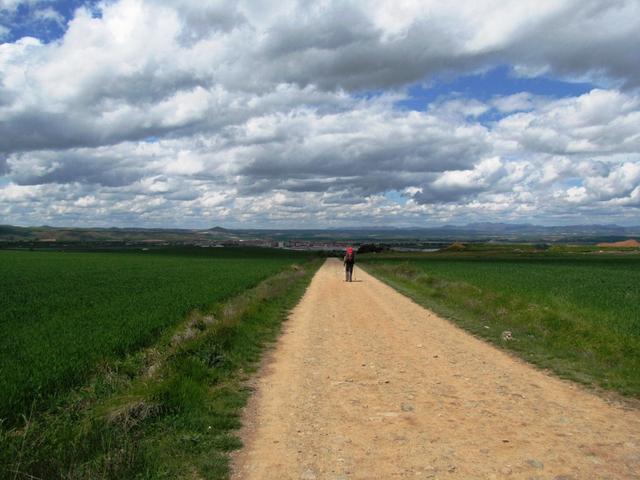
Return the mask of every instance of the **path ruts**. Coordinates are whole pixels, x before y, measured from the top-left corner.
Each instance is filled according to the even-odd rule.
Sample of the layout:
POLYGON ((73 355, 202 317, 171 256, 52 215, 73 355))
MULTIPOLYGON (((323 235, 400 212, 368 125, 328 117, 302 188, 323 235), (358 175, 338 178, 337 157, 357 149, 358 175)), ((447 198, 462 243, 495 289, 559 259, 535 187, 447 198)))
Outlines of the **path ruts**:
POLYGON ((414 303, 356 267, 357 282, 345 284, 340 261, 328 260, 316 275, 306 293, 286 323, 281 338, 255 382, 256 391, 246 411, 242 435, 246 445, 234 458, 234 479, 284 480, 434 478, 640 479, 640 411, 612 404, 576 385, 554 378, 475 338, 414 303))

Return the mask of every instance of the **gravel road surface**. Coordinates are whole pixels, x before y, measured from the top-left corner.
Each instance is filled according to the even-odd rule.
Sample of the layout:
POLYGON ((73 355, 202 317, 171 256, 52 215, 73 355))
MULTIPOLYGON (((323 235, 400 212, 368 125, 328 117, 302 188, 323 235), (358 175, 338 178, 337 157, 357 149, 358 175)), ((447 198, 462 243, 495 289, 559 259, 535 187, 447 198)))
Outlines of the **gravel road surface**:
POLYGON ((389 479, 476 479, 507 478, 567 480, 572 479, 640 479, 640 410, 606 400, 576 385, 553 377, 474 337, 418 305, 356 267, 356 282, 345 284, 341 262, 331 258, 319 270, 298 306, 294 309, 273 352, 269 354, 254 382, 255 392, 247 408, 241 435, 246 446, 233 457, 234 479, 302 480, 389 479))

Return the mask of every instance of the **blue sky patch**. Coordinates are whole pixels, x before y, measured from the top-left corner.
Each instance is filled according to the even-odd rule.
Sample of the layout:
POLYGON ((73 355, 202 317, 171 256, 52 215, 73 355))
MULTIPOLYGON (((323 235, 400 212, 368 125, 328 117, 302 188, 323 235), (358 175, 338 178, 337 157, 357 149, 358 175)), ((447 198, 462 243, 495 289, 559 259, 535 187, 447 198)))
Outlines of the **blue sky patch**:
POLYGON ((454 78, 443 78, 435 79, 429 86, 422 84, 411 86, 408 90, 409 98, 395 103, 398 108, 409 110, 424 111, 429 104, 439 99, 457 96, 485 101, 498 96, 506 96, 522 92, 526 92, 536 95, 557 98, 577 96, 587 93, 598 86, 591 83, 570 82, 544 77, 525 78, 515 76, 511 67, 504 65, 489 70, 482 74, 465 75, 454 78))
POLYGON ((390 190, 392 191, 387 191, 384 196, 385 198, 393 203, 396 203, 401 205, 405 205, 407 201, 407 198, 401 194, 401 193, 396 190, 390 190))
POLYGON ((9 42, 14 42, 19 39, 27 36, 37 38, 44 43, 50 43, 62 37, 66 30, 67 22, 73 17, 76 10, 83 6, 90 8, 95 16, 99 16, 100 12, 96 7, 100 0, 66 0, 62 1, 40 2, 32 4, 19 4, 14 13, 7 10, 0 11, 0 24, 10 31, 2 41, 9 42), (61 21, 40 16, 39 12, 43 12, 50 9, 61 15, 61 21))

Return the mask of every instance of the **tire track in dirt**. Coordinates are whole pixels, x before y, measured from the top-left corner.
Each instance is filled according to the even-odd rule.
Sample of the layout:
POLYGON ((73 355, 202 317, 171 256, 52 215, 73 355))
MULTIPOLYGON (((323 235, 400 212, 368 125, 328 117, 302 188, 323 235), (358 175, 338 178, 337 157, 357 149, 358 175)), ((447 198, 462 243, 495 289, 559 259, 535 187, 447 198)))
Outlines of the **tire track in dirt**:
POLYGON ((321 480, 419 478, 640 479, 640 411, 609 402, 576 385, 554 378, 470 335, 403 296, 361 270, 356 271, 358 282, 344 284, 341 262, 330 258, 319 271, 287 322, 281 338, 255 381, 256 391, 246 410, 242 435, 246 446, 234 456, 234 479, 288 479, 321 480))

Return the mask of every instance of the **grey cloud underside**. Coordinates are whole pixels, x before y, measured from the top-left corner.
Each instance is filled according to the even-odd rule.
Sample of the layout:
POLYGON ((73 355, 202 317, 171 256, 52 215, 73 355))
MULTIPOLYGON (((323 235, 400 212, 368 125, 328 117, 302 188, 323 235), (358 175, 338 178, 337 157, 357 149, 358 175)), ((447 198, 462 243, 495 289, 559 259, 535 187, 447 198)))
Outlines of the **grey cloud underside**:
MULTIPOLYGON (((559 75, 580 76, 586 73, 593 73, 618 80, 623 88, 630 89, 640 87, 640 36, 632 33, 637 27, 609 25, 610 31, 602 33, 601 20, 609 15, 624 11, 625 7, 634 6, 633 2, 625 0, 615 0, 608 2, 590 0, 567 5, 561 14, 549 19, 524 35, 505 50, 505 56, 515 63, 547 65, 559 75)), ((629 15, 637 15, 639 6, 635 3, 635 9, 629 15)))
POLYGON ((135 140, 152 135, 159 135, 164 132, 160 129, 140 129, 129 133, 125 127, 110 126, 109 132, 102 132, 93 125, 92 119, 71 119, 67 114, 53 114, 41 112, 25 112, 19 116, 15 116, 12 121, 0 126, 0 151, 8 153, 15 152, 25 152, 43 149, 65 150, 80 147, 97 147, 121 142, 130 139, 135 140))
POLYGON ((417 202, 425 204, 445 203, 456 202, 468 198, 485 190, 487 187, 477 186, 461 188, 441 189, 435 188, 431 185, 424 185, 422 192, 417 193, 413 198, 417 202))
MULTIPOLYGON (((198 118, 188 119, 178 124, 163 125, 163 118, 159 115, 140 119, 141 113, 153 105, 147 104, 138 106, 130 115, 124 115, 114 120, 106 119, 104 113, 94 108, 89 111, 80 111, 65 113, 25 112, 12 118, 11 122, 0 124, 0 153, 23 152, 46 149, 65 150, 76 148, 107 146, 132 141, 146 141, 150 138, 173 138, 192 137, 200 133, 218 132, 225 136, 224 129, 231 125, 241 124, 251 117, 251 111, 243 111, 232 109, 207 109, 198 118)), ((135 101, 127 106, 136 107, 135 101)))
POLYGON ((200 2, 195 2, 176 0, 162 0, 159 3, 175 9, 188 27, 182 30, 179 40, 185 45, 189 45, 208 36, 213 32, 219 32, 226 33, 247 23, 247 19, 239 9, 236 1, 200 2))
POLYGON ((336 12, 315 22, 313 18, 300 25, 285 25, 274 29, 269 39, 258 54, 269 61, 261 64, 264 75, 273 81, 283 80, 303 85, 314 84, 324 89, 332 90, 340 88, 352 91, 400 86, 420 80, 432 73, 448 69, 464 69, 480 65, 483 57, 473 59, 455 55, 454 39, 442 34, 436 24, 417 23, 401 38, 383 42, 382 32, 375 30, 361 12, 336 12))
POLYGON ((63 155, 55 157, 55 165, 46 172, 38 175, 28 172, 18 173, 15 177, 16 182, 23 185, 33 185, 53 183, 61 184, 76 183, 100 185, 108 187, 117 187, 129 185, 146 175, 144 165, 128 164, 128 162, 113 158, 94 158, 90 160, 86 157, 80 155, 67 153, 63 155))
POLYGON ((364 172, 359 175, 345 176, 337 169, 331 175, 327 174, 324 178, 318 174, 280 179, 271 176, 267 178, 262 177, 246 176, 236 186, 240 194, 248 196, 265 194, 275 190, 297 193, 315 193, 326 194, 344 200, 363 199, 370 195, 379 194, 391 190, 401 190, 411 185, 434 179, 433 174, 416 175, 403 172, 364 172))
POLYGON ((356 147, 351 154, 348 147, 317 153, 311 149, 306 151, 292 151, 276 148, 272 151, 262 152, 252 160, 250 164, 238 172, 243 175, 259 178, 295 178, 300 175, 349 176, 367 176, 371 174, 394 174, 394 172, 415 173, 437 172, 467 168, 489 150, 489 146, 481 144, 447 142, 443 140, 441 144, 402 145, 382 146, 378 149, 372 148, 367 152, 360 153, 356 147))

